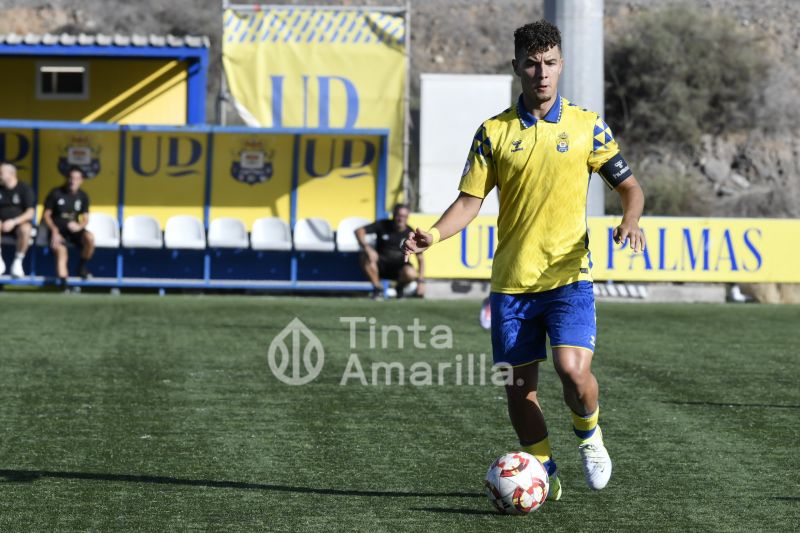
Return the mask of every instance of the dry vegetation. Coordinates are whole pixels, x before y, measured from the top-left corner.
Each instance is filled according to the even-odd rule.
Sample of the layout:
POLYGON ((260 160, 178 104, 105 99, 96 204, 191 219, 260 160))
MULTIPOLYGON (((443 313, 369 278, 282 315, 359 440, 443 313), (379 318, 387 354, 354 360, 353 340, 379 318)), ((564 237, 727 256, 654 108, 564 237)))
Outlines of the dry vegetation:
MULTIPOLYGON (((682 0, 606 0, 606 50, 609 57, 640 31, 654 10, 676 5, 683 6, 699 18, 714 21, 723 31, 726 26, 746 40, 725 40, 715 55, 702 51, 685 59, 681 69, 707 75, 710 70, 737 68, 737 57, 756 58, 745 92, 721 93, 722 100, 704 116, 713 118, 697 122, 687 144, 653 142, 653 119, 635 124, 626 123, 609 97, 608 121, 618 132, 627 153, 635 154, 637 171, 648 189, 651 213, 800 217, 800 149, 798 91, 800 84, 800 3, 795 0, 706 0, 687 4, 682 0), (708 60, 725 61, 709 68, 708 60)), ((542 3, 523 0, 468 1, 464 0, 414 0, 412 4, 412 108, 418 107, 418 76, 420 72, 481 73, 507 72, 512 50, 511 32, 519 25, 542 16, 542 3)), ((207 115, 214 118, 219 79, 220 2, 216 0, 3 0, 0 31, 21 33, 68 32, 205 34, 211 37, 213 47, 207 115)), ((682 83, 673 87, 676 99, 668 104, 655 92, 646 103, 662 122, 680 110, 680 97, 694 103, 698 93, 682 83)), ((317 4, 402 5, 402 1, 317 0, 317 4)), ((618 89, 611 74, 621 75, 622 65, 611 64, 607 70, 609 96, 618 89)), ((289 4, 308 4, 312 1, 274 2, 289 4)), ((610 199, 609 210, 617 208, 610 199)))

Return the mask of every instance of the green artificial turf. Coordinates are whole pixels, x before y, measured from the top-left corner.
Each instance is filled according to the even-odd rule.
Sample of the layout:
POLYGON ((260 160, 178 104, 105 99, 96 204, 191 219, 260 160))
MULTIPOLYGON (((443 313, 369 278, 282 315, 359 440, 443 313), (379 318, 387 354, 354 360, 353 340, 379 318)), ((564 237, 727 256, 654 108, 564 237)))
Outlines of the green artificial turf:
POLYGON ((0 530, 169 530, 182 529, 308 531, 788 531, 800 528, 799 442, 800 386, 800 310, 797 306, 624 304, 598 304, 598 349, 594 369, 601 386, 601 422, 615 468, 608 488, 594 493, 584 485, 575 440, 552 365, 545 363, 540 395, 564 486, 564 498, 525 518, 495 515, 482 493, 482 479, 493 458, 518 446, 506 415, 503 388, 491 385, 457 385, 453 368, 445 370, 445 386, 393 385, 340 384, 351 353, 356 353, 369 381, 372 361, 437 364, 461 359, 463 382, 469 354, 490 353, 489 335, 477 325, 479 302, 371 302, 362 299, 4 294, 0 303, 0 530), (297 316, 316 334, 325 351, 325 366, 318 378, 306 386, 290 386, 273 377, 267 362, 270 342, 297 316), (369 321, 359 325, 354 349, 343 316, 374 317, 379 346, 382 326, 419 323, 427 328, 414 348, 413 333, 405 331, 401 350, 394 332, 386 349, 370 348, 369 321), (452 348, 432 346, 429 330, 438 324, 452 329, 452 348))

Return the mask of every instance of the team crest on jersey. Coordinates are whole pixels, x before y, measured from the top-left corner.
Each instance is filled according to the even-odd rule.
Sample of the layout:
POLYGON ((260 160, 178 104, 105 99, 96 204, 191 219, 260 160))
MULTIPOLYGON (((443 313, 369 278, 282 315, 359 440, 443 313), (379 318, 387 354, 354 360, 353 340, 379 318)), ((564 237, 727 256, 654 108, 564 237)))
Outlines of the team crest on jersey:
POLYGON ((556 147, 557 150, 562 153, 567 152, 569 148, 569 144, 568 135, 566 132, 563 132, 558 135, 558 141, 556 147))
POLYGON ((234 154, 234 159, 231 168, 231 175, 237 181, 251 185, 262 183, 269 180, 273 175, 273 165, 272 161, 275 151, 266 149, 262 141, 255 139, 251 139, 244 142, 241 150, 234 154))
POLYGON ((12 204, 14 204, 16 205, 21 203, 19 194, 15 193, 14 194, 12 197, 12 204))
POLYGON ((100 157, 101 148, 93 144, 89 136, 85 135, 75 135, 70 138, 68 146, 59 148, 60 154, 58 160, 58 171, 62 176, 67 177, 70 168, 77 166, 82 170, 86 178, 90 179, 96 177, 100 171, 100 157))

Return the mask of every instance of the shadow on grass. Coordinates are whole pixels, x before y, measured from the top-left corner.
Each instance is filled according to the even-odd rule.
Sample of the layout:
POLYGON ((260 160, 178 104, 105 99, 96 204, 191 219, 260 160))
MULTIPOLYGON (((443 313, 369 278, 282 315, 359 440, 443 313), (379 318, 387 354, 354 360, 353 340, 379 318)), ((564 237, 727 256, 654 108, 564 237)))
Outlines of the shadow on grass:
POLYGON ((284 485, 253 483, 199 479, 186 479, 164 476, 70 472, 49 471, 41 470, 17 470, 1 469, 0 477, 4 477, 7 483, 11 482, 22 483, 35 481, 43 478, 138 483, 166 485, 189 486, 282 492, 323 495, 347 496, 384 497, 446 497, 467 498, 482 497, 482 494, 475 492, 425 492, 381 491, 303 487, 284 485))
POLYGON ((413 507, 408 510, 414 511, 418 511, 438 513, 472 515, 483 515, 502 516, 501 514, 495 511, 487 510, 469 509, 451 508, 441 508, 425 507, 421 508, 413 507))
POLYGON ((664 400, 660 402, 662 403, 678 405, 691 405, 717 407, 744 407, 767 408, 798 409, 800 409, 800 405, 784 404, 745 403, 718 402, 696 401, 676 401, 664 400))

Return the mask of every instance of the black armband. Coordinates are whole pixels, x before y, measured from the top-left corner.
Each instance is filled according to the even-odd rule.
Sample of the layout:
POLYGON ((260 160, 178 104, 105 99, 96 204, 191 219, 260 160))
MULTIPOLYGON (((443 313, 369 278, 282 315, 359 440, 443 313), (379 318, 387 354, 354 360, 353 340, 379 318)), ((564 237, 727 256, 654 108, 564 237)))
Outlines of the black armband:
POLYGON ((628 164, 620 154, 617 154, 608 161, 599 169, 598 173, 604 180, 608 186, 613 189, 633 174, 628 164))

